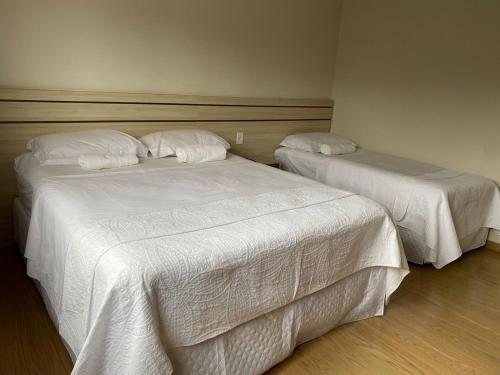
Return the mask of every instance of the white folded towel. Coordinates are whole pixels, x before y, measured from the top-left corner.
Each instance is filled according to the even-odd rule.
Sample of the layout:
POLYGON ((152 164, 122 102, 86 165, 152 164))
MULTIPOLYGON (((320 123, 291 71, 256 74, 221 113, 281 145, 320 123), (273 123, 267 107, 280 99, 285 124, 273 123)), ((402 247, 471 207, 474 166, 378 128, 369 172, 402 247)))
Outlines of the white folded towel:
POLYGON ((354 144, 348 143, 339 143, 337 144, 321 144, 320 147, 320 152, 325 155, 338 155, 347 154, 355 152, 357 148, 354 144))
POLYGON ((117 168, 131 165, 138 164, 139 160, 135 154, 130 154, 128 155, 83 155, 78 158, 78 163, 83 169, 90 170, 106 169, 113 168, 117 168))
POLYGON ((188 145, 190 146, 177 147, 176 152, 177 158, 179 162, 192 163, 199 163, 204 162, 226 160, 226 150, 224 146, 220 145, 188 145))

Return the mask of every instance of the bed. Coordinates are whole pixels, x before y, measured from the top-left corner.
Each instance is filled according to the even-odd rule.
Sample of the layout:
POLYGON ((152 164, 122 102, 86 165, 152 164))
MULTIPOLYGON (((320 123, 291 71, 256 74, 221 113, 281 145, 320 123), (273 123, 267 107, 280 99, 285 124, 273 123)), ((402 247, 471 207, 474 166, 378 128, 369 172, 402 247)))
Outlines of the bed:
POLYGON ((394 221, 398 226, 408 260, 417 264, 432 263, 436 268, 440 268, 460 257, 463 253, 483 246, 487 240, 489 228, 500 229, 500 196, 498 188, 494 182, 483 177, 446 169, 412 160, 376 152, 360 149, 353 153, 341 155, 327 155, 283 147, 275 150, 275 157, 282 169, 313 179, 340 189, 345 189, 372 199, 388 208, 394 221))
POLYGON ((317 337, 342 324, 383 314, 385 303, 409 271, 397 232, 385 209, 368 199, 229 154, 228 160, 193 165, 179 163, 172 157, 144 161, 137 165, 107 171, 85 172, 75 166, 40 166, 29 153, 16 158, 15 167, 20 193, 14 204, 14 223, 17 241, 25 254, 28 275, 36 281, 50 315, 75 363, 73 374, 115 373, 182 374, 259 374, 285 359, 297 345, 317 337))

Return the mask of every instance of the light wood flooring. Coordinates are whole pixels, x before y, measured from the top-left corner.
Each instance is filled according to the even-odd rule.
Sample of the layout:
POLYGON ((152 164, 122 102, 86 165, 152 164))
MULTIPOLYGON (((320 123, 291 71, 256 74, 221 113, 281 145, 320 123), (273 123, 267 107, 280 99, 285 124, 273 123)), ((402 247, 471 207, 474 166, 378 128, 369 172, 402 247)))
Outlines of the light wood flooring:
MULTIPOLYGON (((297 348, 293 356, 270 371, 267 375, 338 374, 500 374, 500 253, 486 248, 472 252, 441 270, 436 270, 429 266, 411 266, 411 272, 391 300, 384 317, 374 318, 342 326, 319 338, 297 348)), ((0 250, 0 374, 68 374, 73 366, 46 312, 41 299, 31 281, 25 275, 22 259, 15 249, 0 250)))

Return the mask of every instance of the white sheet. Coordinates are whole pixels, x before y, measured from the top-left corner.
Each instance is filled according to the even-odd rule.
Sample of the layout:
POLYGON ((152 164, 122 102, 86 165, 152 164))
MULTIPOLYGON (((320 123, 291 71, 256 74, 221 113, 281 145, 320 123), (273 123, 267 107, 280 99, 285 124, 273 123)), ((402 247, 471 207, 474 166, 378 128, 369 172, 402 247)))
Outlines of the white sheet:
POLYGON ((371 267, 386 267, 384 294, 388 297, 397 287, 408 271, 395 228, 383 209, 367 199, 320 185, 314 182, 233 156, 229 160, 201 165, 166 165, 162 167, 44 178, 36 185, 26 253, 29 275, 40 281, 56 313, 59 332, 77 356, 74 373, 169 373, 173 370, 169 353, 180 347, 197 345, 227 332, 235 327, 321 290, 361 270, 371 267))
POLYGON ((478 176, 445 169, 428 164, 384 154, 363 150, 359 150, 353 154, 337 156, 327 156, 285 148, 281 148, 275 151, 275 157, 280 163, 283 169, 305 176, 338 188, 347 190, 370 198, 382 204, 391 211, 394 221, 401 227, 408 230, 401 234, 406 248, 408 259, 417 263, 428 262, 440 268, 461 256, 464 252, 483 245, 487 235, 487 228, 500 229, 500 194, 497 186, 491 180, 478 176))
MULTIPOLYGON (((18 185, 19 197, 27 209, 31 210, 33 192, 39 184, 49 177, 76 175, 82 175, 102 173, 110 172, 106 170, 86 170, 77 165, 53 165, 41 166, 39 161, 34 158, 31 153, 26 153, 17 157, 14 162, 14 170, 16 174, 18 185)), ((128 171, 137 171, 157 168, 167 166, 178 166, 177 158, 173 157, 157 159, 141 159, 139 164, 119 168, 119 172, 128 171)), ((237 156, 228 153, 228 159, 237 158, 237 156)))

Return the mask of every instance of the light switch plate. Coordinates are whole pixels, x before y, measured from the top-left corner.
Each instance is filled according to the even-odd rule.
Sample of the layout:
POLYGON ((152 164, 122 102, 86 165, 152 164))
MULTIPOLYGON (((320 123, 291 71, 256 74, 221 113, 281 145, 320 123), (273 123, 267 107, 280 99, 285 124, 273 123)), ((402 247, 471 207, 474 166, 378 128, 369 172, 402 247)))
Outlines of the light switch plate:
POLYGON ((237 132, 236 135, 236 144, 243 144, 244 142, 244 133, 242 132, 237 132))

